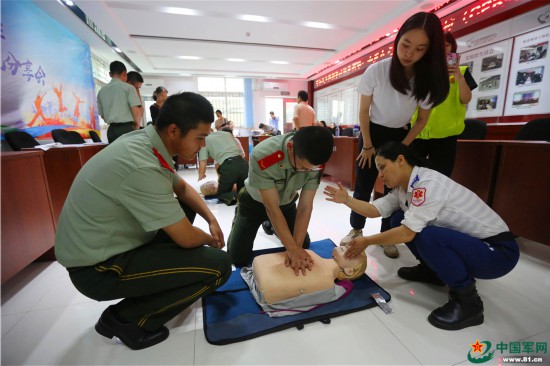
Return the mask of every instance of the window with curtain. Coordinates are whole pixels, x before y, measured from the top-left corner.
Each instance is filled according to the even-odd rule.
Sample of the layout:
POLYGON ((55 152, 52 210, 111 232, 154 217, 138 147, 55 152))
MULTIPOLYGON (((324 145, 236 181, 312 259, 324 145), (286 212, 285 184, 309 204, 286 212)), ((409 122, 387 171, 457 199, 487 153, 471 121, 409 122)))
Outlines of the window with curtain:
POLYGON ((205 77, 198 77, 198 92, 206 98, 212 103, 214 110, 221 110, 224 117, 233 122, 235 128, 243 128, 245 123, 244 116, 245 103, 244 105, 244 80, 241 78, 227 78, 205 77))

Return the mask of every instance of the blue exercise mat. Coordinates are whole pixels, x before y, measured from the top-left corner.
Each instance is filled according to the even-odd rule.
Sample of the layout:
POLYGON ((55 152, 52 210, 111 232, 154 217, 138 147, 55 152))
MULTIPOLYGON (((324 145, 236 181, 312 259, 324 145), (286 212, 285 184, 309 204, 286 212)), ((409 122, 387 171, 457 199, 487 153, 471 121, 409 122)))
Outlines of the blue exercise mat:
MULTIPOLYGON (((253 338, 292 327, 303 328, 304 324, 319 321, 329 325, 331 318, 376 306, 375 300, 370 296, 375 293, 380 293, 387 303, 391 298, 390 294, 379 286, 365 274, 353 282, 354 286, 351 292, 346 296, 336 301, 325 304, 311 311, 289 316, 272 318, 262 312, 261 308, 256 302, 240 274, 240 267, 232 272, 228 281, 213 293, 203 298, 202 302, 203 310, 203 318, 205 337, 210 344, 221 345, 233 343, 253 338)), ((331 258, 334 244, 329 238, 321 241, 312 242, 309 249, 324 258, 331 258)), ((254 256, 281 251, 285 248, 273 248, 254 252, 254 256)))

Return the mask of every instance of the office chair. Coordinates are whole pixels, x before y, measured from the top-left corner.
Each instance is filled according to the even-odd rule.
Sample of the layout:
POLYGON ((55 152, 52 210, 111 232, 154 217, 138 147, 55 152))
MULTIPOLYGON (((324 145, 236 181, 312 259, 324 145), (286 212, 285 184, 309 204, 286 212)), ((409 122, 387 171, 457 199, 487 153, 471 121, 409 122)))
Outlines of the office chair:
POLYGON ((458 136, 458 139, 467 140, 481 140, 485 139, 486 134, 487 130, 487 126, 486 123, 480 120, 472 119, 465 119, 465 128, 463 132, 458 136))
POLYGON ((538 118, 540 119, 535 119, 528 122, 519 130, 517 134, 514 138, 514 140, 521 140, 544 141, 550 141, 550 118, 538 118))
POLYGON ((343 128, 340 133, 340 137, 341 136, 353 137, 353 128, 343 128))
POLYGON ((93 142, 102 142, 101 138, 100 137, 95 130, 90 130, 89 133, 89 135, 93 142))
POLYGON ((62 129, 55 129, 51 131, 52 137, 55 142, 58 142, 64 144, 83 144, 86 142, 85 141, 79 133, 75 131, 69 131, 62 129))
POLYGON ((41 144, 28 133, 23 131, 11 131, 6 133, 5 134, 5 138, 12 150, 17 151, 21 151, 22 148, 32 148, 41 144))

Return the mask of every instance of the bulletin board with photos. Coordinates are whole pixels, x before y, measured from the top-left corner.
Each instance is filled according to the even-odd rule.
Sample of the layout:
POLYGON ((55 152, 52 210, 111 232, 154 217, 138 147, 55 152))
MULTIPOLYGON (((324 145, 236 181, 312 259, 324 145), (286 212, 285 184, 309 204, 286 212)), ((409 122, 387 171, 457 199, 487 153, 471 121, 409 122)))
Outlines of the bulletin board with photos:
POLYGON ((510 81, 508 85, 507 98, 505 108, 505 115, 517 115, 550 113, 550 85, 549 76, 544 74, 550 72, 550 57, 547 56, 550 37, 550 26, 515 38, 510 71, 510 81))
POLYGON ((475 118, 526 115, 550 113, 550 84, 544 74, 550 70, 550 59, 547 54, 550 37, 550 27, 546 27, 519 36, 462 53, 460 63, 467 66, 478 84, 478 88, 472 91, 472 98, 468 106, 466 117, 475 118))
POLYGON ((472 118, 495 117, 502 116, 504 109, 505 88, 507 84, 509 64, 512 42, 510 39, 462 53, 460 60, 461 64, 469 67, 470 72, 477 83, 479 87, 472 91, 472 98, 468 106, 467 117, 472 118))

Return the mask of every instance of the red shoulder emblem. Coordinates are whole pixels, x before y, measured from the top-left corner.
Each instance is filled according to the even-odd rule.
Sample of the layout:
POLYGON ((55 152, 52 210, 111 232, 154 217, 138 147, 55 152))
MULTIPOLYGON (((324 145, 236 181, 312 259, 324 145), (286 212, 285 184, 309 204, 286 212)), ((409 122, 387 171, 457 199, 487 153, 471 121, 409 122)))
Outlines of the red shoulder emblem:
POLYGON ((417 188, 412 191, 411 203, 416 206, 420 206, 425 202, 426 196, 426 189, 424 188, 417 188))
POLYGON ((269 155, 259 160, 258 159, 258 164, 261 170, 264 170, 279 162, 283 160, 284 156, 284 155, 283 151, 279 150, 269 155))

